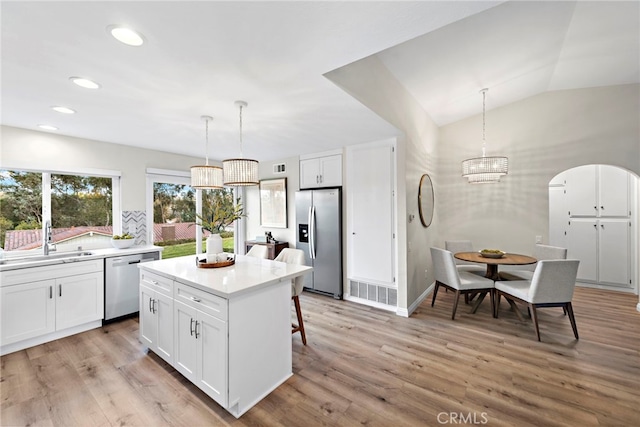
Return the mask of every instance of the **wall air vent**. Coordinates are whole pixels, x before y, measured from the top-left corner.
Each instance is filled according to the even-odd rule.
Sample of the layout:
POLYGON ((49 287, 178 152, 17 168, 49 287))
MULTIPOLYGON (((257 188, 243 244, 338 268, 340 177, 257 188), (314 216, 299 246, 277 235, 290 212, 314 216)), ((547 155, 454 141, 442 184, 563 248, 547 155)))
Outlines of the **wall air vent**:
POLYGON ((274 164, 273 167, 273 173, 276 174, 282 174, 286 172, 286 165, 285 163, 281 163, 279 164, 274 164))

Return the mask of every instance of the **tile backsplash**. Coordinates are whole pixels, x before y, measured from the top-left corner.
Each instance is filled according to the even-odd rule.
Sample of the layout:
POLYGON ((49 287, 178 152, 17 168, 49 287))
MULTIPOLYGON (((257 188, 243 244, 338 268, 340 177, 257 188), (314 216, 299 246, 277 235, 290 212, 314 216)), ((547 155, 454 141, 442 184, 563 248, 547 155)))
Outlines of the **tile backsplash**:
POLYGON ((135 245, 143 245, 147 244, 146 215, 146 211, 122 211, 122 231, 129 233, 135 236, 135 245))

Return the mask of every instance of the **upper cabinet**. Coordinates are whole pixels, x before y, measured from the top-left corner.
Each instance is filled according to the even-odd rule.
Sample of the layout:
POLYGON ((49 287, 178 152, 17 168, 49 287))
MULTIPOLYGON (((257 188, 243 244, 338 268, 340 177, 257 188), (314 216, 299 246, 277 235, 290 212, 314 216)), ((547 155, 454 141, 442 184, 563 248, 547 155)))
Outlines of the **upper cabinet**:
POLYGON ((629 217, 628 191, 629 185, 629 175, 625 170, 614 167, 598 165, 588 165, 571 169, 565 173, 566 183, 566 192, 569 209, 569 216, 574 217, 629 217))
POLYGON ((330 155, 319 155, 314 157, 306 156, 300 158, 300 189, 317 188, 342 186, 342 154, 332 154, 330 155))

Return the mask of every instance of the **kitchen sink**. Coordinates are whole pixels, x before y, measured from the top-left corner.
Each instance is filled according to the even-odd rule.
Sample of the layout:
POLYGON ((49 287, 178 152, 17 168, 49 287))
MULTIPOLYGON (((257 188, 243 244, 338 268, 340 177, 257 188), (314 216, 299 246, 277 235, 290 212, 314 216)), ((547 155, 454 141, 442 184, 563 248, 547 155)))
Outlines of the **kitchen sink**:
POLYGON ((51 253, 47 255, 32 255, 20 257, 0 259, 0 265, 15 264, 42 261, 65 259, 76 259, 81 257, 93 255, 93 252, 83 251, 74 251, 72 252, 51 253))

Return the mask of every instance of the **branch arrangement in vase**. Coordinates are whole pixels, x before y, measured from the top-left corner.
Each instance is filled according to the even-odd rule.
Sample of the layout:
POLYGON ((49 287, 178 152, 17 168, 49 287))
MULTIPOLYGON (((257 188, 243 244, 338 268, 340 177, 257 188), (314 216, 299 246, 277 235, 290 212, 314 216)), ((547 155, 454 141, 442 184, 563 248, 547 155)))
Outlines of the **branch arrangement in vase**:
POLYGON ((203 211, 208 212, 202 215, 196 214, 202 228, 213 234, 218 234, 235 221, 240 218, 246 216, 244 212, 244 208, 239 198, 234 202, 232 193, 221 191, 212 192, 211 200, 203 201, 205 205, 203 211))

